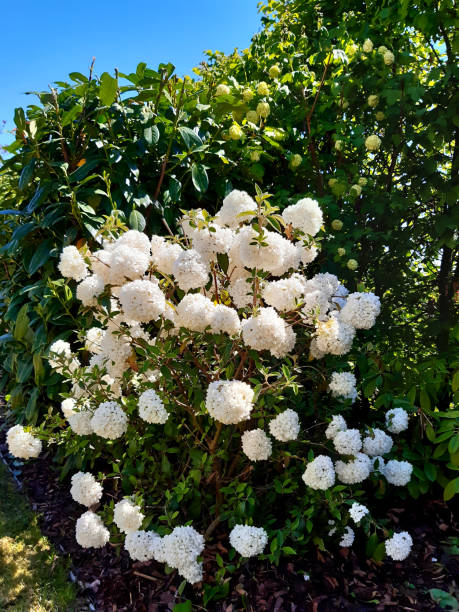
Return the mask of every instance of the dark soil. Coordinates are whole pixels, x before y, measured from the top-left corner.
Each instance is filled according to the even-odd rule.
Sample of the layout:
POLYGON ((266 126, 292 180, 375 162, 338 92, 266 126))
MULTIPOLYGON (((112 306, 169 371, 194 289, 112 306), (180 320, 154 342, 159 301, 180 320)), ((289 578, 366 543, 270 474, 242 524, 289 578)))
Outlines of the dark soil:
MULTIPOLYGON (((64 555, 69 555, 72 561, 72 573, 81 590, 81 598, 76 610, 94 610, 98 612, 154 612, 173 611, 174 605, 188 599, 193 601, 193 609, 226 612, 245 610, 253 612, 329 612, 337 610, 349 610, 355 612, 397 610, 418 611, 442 609, 432 599, 428 591, 433 588, 459 595, 459 559, 457 555, 459 530, 450 508, 439 501, 418 500, 405 509, 395 508, 389 511, 391 519, 410 532, 414 541, 412 553, 406 561, 376 563, 349 549, 340 549, 333 555, 316 551, 305 559, 296 559, 273 568, 265 562, 250 561, 231 579, 229 594, 222 600, 213 600, 202 606, 202 585, 194 587, 188 585, 180 597, 177 590, 182 581, 176 572, 165 576, 164 566, 156 563, 133 563, 121 547, 107 546, 100 550, 83 549, 76 544, 74 533, 75 522, 83 509, 70 498, 68 483, 62 483, 50 465, 51 458, 44 453, 39 459, 28 462, 15 472, 35 511, 39 513, 42 531, 64 555)), ((225 547, 218 542, 206 549, 205 568, 206 581, 211 584, 217 567, 214 559, 217 551, 225 558, 225 547)), ((0 445, 3 457, 7 459, 6 446, 0 445)))

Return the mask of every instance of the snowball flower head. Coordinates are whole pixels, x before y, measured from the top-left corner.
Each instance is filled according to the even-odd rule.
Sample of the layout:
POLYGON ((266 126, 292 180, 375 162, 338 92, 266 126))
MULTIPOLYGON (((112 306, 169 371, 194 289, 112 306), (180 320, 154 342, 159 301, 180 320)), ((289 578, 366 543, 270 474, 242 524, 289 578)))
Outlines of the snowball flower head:
POLYGON ((333 439, 334 446, 338 453, 345 455, 355 455, 361 450, 362 446, 362 441, 361 436, 359 430, 355 429, 346 429, 346 430, 338 432, 333 439))
POLYGON ((370 39, 366 39, 363 44, 363 51, 366 53, 371 53, 373 50, 373 43, 370 39))
POLYGON ((304 282, 302 277, 298 274, 294 274, 289 278, 283 279, 266 283, 262 293, 263 299, 269 306, 272 306, 281 312, 286 312, 294 310, 301 299, 304 292, 304 282))
POLYGON ((210 323, 212 333, 225 333, 231 336, 240 334, 241 324, 236 310, 222 304, 213 305, 213 310, 210 323))
POLYGON ((42 449, 42 445, 41 441, 28 432, 20 425, 15 425, 8 430, 6 438, 9 452, 15 457, 23 459, 36 458, 40 453, 42 449))
POLYGON ((87 511, 76 521, 76 540, 78 544, 84 548, 102 548, 109 540, 110 534, 108 530, 104 525, 100 517, 92 511, 87 511))
POLYGON ((363 449, 366 454, 370 456, 382 456, 390 452, 393 445, 392 438, 389 436, 382 430, 378 428, 374 428, 363 440, 363 449))
POLYGON ((404 409, 400 408, 394 408, 387 411, 385 416, 386 424, 387 429, 392 433, 400 433, 408 428, 408 413, 404 409))
POLYGON ((72 497, 76 502, 89 507, 99 502, 102 496, 103 490, 101 485, 94 477, 91 473, 79 472, 72 476, 70 493, 72 497))
POLYGON ((224 424, 235 424, 250 418, 250 414, 253 407, 253 401, 254 393, 251 387, 246 383, 237 380, 225 381, 220 380, 211 382, 208 388, 206 398, 206 409, 213 418, 224 424))
POLYGON ((104 290, 104 280, 95 274, 86 277, 77 285, 76 294, 77 299, 82 302, 83 306, 90 307, 97 305, 97 298, 104 290))
POLYGON ((359 523, 362 518, 369 513, 369 512, 368 508, 364 505, 354 502, 351 507, 349 511, 349 513, 352 519, 355 523, 359 523))
POLYGON ((384 63, 387 65, 392 65, 394 61, 395 57, 393 53, 390 51, 386 51, 383 56, 384 63))
POLYGON ((298 414, 293 409, 288 409, 279 414, 269 422, 269 429, 272 436, 279 441, 285 442, 297 439, 300 429, 298 414))
POLYGON ((49 353, 50 354, 49 359, 50 366, 55 369, 60 369, 62 360, 69 360, 72 358, 72 354, 70 345, 68 342, 61 340, 57 340, 50 346, 49 353))
POLYGON ((174 243, 167 241, 161 236, 153 235, 151 239, 151 247, 152 255, 151 260, 154 266, 162 273, 168 275, 172 275, 174 262, 181 253, 183 249, 178 243, 174 243))
POLYGON ((334 415, 325 432, 326 439, 333 440, 338 433, 347 429, 347 425, 345 419, 340 415, 334 415))
POLYGON ((243 432, 241 439, 243 451, 248 458, 253 461, 267 460, 272 453, 272 445, 270 440, 266 434, 261 428, 243 432))
POLYGON ((356 380, 354 374, 347 372, 340 373, 336 372, 333 372, 330 380, 329 389, 333 397, 341 397, 345 399, 350 399, 353 403, 357 397, 356 380))
POLYGON ((345 530, 345 531, 339 544, 342 547, 348 547, 352 546, 353 543, 355 538, 355 534, 352 528, 346 525, 345 530))
POLYGON ((269 350, 274 357, 282 357, 286 355, 294 348, 296 337, 294 332, 276 312, 272 307, 267 308, 261 308, 258 312, 257 316, 252 316, 242 322, 242 336, 245 344, 258 351, 269 350))
POLYGON ((335 464, 335 471, 338 478, 343 484, 355 484, 363 481, 368 477, 372 468, 372 463, 369 457, 366 454, 358 452, 353 461, 345 462, 338 460, 335 464))
POLYGON ((413 468, 412 464, 406 461, 391 460, 387 462, 384 468, 383 473, 389 483, 398 486, 403 486, 407 485, 411 478, 413 468))
POLYGON ((281 214, 286 224, 290 224, 296 229, 303 231, 306 235, 314 236, 319 232, 323 222, 323 217, 322 212, 317 201, 310 198, 305 198, 298 201, 296 204, 288 206, 281 214))
POLYGON ((192 331, 202 332, 211 325, 214 312, 214 305, 210 299, 200 294, 186 294, 176 308, 176 314, 175 327, 183 327, 192 331))
POLYGON ((63 277, 68 278, 72 278, 78 282, 84 279, 88 274, 88 269, 86 264, 78 249, 74 246, 66 246, 63 250, 60 256, 60 260, 58 266, 58 268, 63 277))
POLYGON ((369 152, 375 152, 379 150, 381 144, 381 140, 377 135, 373 134, 373 135, 368 136, 365 141, 365 146, 369 152))
POLYGON ((268 102, 263 102, 263 101, 258 103, 256 110, 257 114, 261 117, 266 119, 269 116, 270 112, 270 106, 268 102))
POLYGON ((113 401, 110 401, 101 403, 94 413, 91 420, 91 425, 94 432, 101 437, 108 439, 116 439, 120 437, 126 432, 128 421, 126 414, 118 403, 113 401))
POLYGON ((183 291, 187 291, 205 286, 208 280, 209 272, 207 265, 199 253, 193 249, 183 250, 174 262, 172 270, 178 285, 183 291))
POLYGON ((241 223, 251 220, 254 216, 257 206, 255 202, 245 191, 233 190, 224 198, 222 207, 218 212, 215 219, 216 223, 234 228, 235 228, 241 223), (249 213, 253 210, 253 214, 243 214, 245 213, 249 213))
POLYGON ((257 89, 257 93, 262 96, 268 96, 269 94, 269 87, 266 82, 262 81, 258 84, 257 89))
MULTIPOLYGON (((132 280, 141 278, 148 268, 150 261, 150 256, 144 250, 140 250, 124 244, 117 244, 111 253, 110 264, 110 276, 111 284, 122 284, 127 279, 132 280)), ((149 244, 147 238, 148 248, 149 252, 149 244)))
POLYGON ((369 95, 367 101, 369 106, 372 107, 376 107, 379 102, 379 97, 376 95, 369 95))
POLYGON ((358 262, 354 259, 349 259, 346 265, 347 265, 347 268, 353 271, 357 269, 358 267, 358 262))
POLYGON ((145 421, 151 424, 164 424, 167 420, 169 415, 165 408, 161 399, 154 389, 149 389, 140 394, 138 405, 140 418, 145 421))
POLYGON ((219 84, 217 87, 215 92, 216 96, 229 95, 230 93, 230 88, 225 84, 219 84))
POLYGON ((307 464, 306 469, 302 477, 306 485, 316 490, 325 490, 333 486, 335 482, 335 472, 331 458, 324 455, 319 455, 314 460, 307 464))
POLYGON ((139 506, 138 506, 128 499, 124 499, 115 504, 114 509, 114 522, 121 531, 127 533, 138 530, 141 525, 144 518, 139 506))
POLYGON ((156 545, 159 543, 161 539, 158 534, 152 531, 147 531, 138 530, 128 532, 125 539, 124 546, 132 560, 144 562, 152 560, 155 556, 156 545))
POLYGON ((259 528, 251 526, 238 524, 231 530, 229 538, 230 539, 230 543, 242 557, 248 558, 262 554, 268 542, 268 537, 266 532, 263 528, 259 528))
POLYGON ((350 351, 355 334, 355 328, 352 326, 343 322, 337 317, 332 316, 329 320, 324 322, 319 321, 316 328, 316 335, 311 344, 311 352, 313 357, 319 358, 326 354, 343 355, 350 351))
POLYGON ((148 280, 136 280, 122 286, 119 292, 119 300, 125 316, 129 319, 140 322, 147 322, 158 319, 165 312, 166 304, 164 295, 158 285, 148 280))
POLYGON ((163 537, 165 561, 168 565, 177 569, 179 573, 190 583, 194 583, 202 580, 202 563, 198 563, 197 558, 201 553, 204 548, 204 538, 191 526, 176 527, 169 535, 163 537))
POLYGON ((369 329, 375 324, 376 318, 380 312, 380 302, 379 297, 370 292, 364 293, 355 292, 348 295, 346 303, 340 313, 340 319, 344 322, 352 326, 357 329, 369 329))
POLYGON ((61 405, 61 409, 65 418, 66 418, 67 420, 70 415, 74 414, 76 405, 76 400, 72 398, 67 398, 62 401, 61 405))
POLYGON ((341 230, 343 226, 343 222, 339 219, 334 219, 331 224, 332 229, 336 231, 340 231, 341 230))
POLYGON ((75 410, 66 417, 68 421, 70 428, 75 434, 83 436, 92 434, 93 432, 92 422, 93 412, 84 407, 79 410, 75 410))
POLYGON ((386 540, 385 545, 386 554, 396 561, 401 561, 405 559, 409 556, 413 542, 411 536, 406 532, 400 532, 394 534, 390 539, 386 540))

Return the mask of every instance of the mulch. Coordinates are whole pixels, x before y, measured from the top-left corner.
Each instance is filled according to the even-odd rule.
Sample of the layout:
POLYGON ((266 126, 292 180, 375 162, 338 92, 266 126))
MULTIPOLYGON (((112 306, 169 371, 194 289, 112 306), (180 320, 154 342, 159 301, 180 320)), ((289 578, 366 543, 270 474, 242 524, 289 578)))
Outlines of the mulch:
MULTIPOLYGON (((187 585, 181 596, 177 592, 182 579, 174 572, 166 576, 164 566, 155 562, 143 563, 133 562, 121 547, 105 546, 102 550, 83 549, 76 543, 74 533, 75 523, 83 509, 71 499, 67 482, 60 482, 57 473, 52 467, 50 456, 46 454, 19 467, 13 464, 4 443, 0 443, 1 456, 8 461, 35 511, 39 514, 41 529, 59 552, 71 558, 71 577, 81 589, 77 611, 91 610, 98 612, 171 612, 175 605, 188 599, 193 601, 193 610, 206 610, 218 612, 235 612, 244 610, 252 612, 329 612, 346 609, 352 612, 405 610, 414 612, 441 610, 428 593, 433 587, 459 596, 459 557, 451 554, 450 538, 459 538, 459 528, 451 509, 442 502, 427 500, 410 501, 407 507, 389 509, 390 518, 411 533, 414 543, 410 557, 404 562, 385 561, 380 564, 366 559, 361 550, 339 549, 333 554, 315 551, 306 558, 283 562, 278 568, 263 562, 251 560, 231 577, 229 594, 222 600, 202 604, 202 586, 187 585)), ((223 546, 218 543, 206 550, 205 567, 206 580, 212 584, 217 567, 214 559, 217 551, 225 558, 223 546)))

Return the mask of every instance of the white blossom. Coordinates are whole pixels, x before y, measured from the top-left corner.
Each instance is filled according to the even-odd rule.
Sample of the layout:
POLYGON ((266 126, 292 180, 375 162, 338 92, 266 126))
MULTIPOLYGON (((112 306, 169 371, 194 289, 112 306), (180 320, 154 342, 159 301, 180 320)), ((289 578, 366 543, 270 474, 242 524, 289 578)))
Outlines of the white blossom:
POLYGON ((234 526, 229 535, 230 543, 242 557, 248 558, 262 554, 268 542, 268 537, 266 531, 262 528, 238 524, 234 526))
POLYGON ((346 430, 337 432, 333 439, 334 446, 338 453, 345 455, 357 455, 362 447, 362 441, 361 436, 359 430, 355 429, 346 429, 346 430))
POLYGON ((349 511, 349 513, 352 519, 355 523, 359 523, 361 519, 369 513, 368 509, 365 505, 354 502, 351 507, 349 511))
POLYGON ((352 461, 345 462, 338 460, 335 464, 335 470, 337 478, 344 484, 355 484, 363 481, 369 476, 372 466, 371 460, 366 454, 359 452, 352 461))
POLYGON ((339 544, 342 547, 348 547, 352 546, 353 543, 355 538, 355 534, 351 527, 347 526, 346 525, 345 530, 345 531, 339 544))
POLYGON ((89 307, 94 307, 97 303, 97 298, 104 290, 104 283, 102 278, 95 274, 92 274, 83 279, 77 286, 76 291, 76 298, 81 301, 84 306, 89 307))
POLYGON ((242 322, 242 336, 245 344, 251 348, 258 351, 269 350, 274 357, 283 357, 293 350, 296 340, 296 336, 294 332, 276 312, 271 306, 267 308, 260 308, 256 316, 252 316, 242 322))
POLYGON ((211 416, 218 421, 224 424, 235 424, 241 422, 250 418, 250 414, 253 407, 253 401, 254 393, 251 387, 247 383, 235 380, 226 381, 221 380, 211 382, 208 388, 206 398, 206 409, 211 416))
POLYGON ((366 454, 370 456, 386 455, 391 449, 393 445, 392 438, 389 436, 382 430, 378 428, 371 429, 363 441, 363 449, 366 454))
POLYGON ((191 526, 176 527, 169 535, 163 537, 165 561, 168 565, 178 570, 179 574, 192 584, 202 580, 202 563, 198 562, 197 558, 204 549, 204 537, 200 534, 191 526))
POLYGON ((329 388, 333 397, 341 397, 345 399, 350 399, 353 403, 357 397, 356 380, 354 374, 347 372, 337 373, 339 372, 332 372, 329 388))
POLYGON ((261 461, 266 460, 272 455, 272 444, 265 432, 261 428, 250 430, 243 433, 241 438, 242 444, 242 449, 245 455, 252 461, 261 461))
POLYGON ((410 480, 413 469, 412 464, 406 461, 390 460, 386 464, 383 470, 383 474, 386 478, 389 483, 398 486, 403 486, 407 485, 410 480))
POLYGON ((262 294, 263 300, 270 306, 281 312, 287 312, 295 309, 303 296, 305 285, 303 278, 297 274, 293 274, 290 278, 269 282, 265 284, 262 294))
POLYGON ((332 460, 328 456, 322 455, 318 455, 314 460, 307 464, 306 469, 302 477, 306 485, 316 490, 325 490, 333 486, 335 482, 335 472, 332 460))
POLYGON ((89 507, 99 502, 102 496, 103 490, 101 485, 90 472, 78 472, 73 475, 71 479, 71 485, 70 493, 72 497, 76 502, 89 507))
POLYGON ((9 429, 6 436, 6 440, 10 454, 17 458, 26 459, 38 457, 42 449, 42 442, 24 429, 21 425, 15 425, 9 429))
POLYGON ((325 432, 326 439, 333 440, 338 433, 347 429, 347 425, 345 419, 340 415, 334 415, 325 432))
POLYGON ((180 289, 187 292, 191 289, 200 288, 207 284, 209 276, 208 266, 199 253, 193 249, 189 249, 181 252, 173 264, 172 272, 180 289))
POLYGON ((310 236, 314 236, 319 232, 323 222, 323 214, 317 201, 310 198, 305 198, 300 200, 296 204, 288 206, 282 213, 282 216, 286 224, 291 224, 293 228, 298 229, 310 236))
POLYGON ((353 293, 348 296, 346 303, 340 313, 340 320, 350 325, 357 329, 369 329, 375 324, 376 318, 380 312, 380 298, 369 292, 367 293, 353 293))
POLYGON ((102 402, 96 410, 95 410, 91 420, 91 425, 94 432, 101 437, 108 439, 116 439, 120 437, 126 432, 128 421, 126 414, 118 403, 113 401, 102 402))
POLYGON ((147 531, 137 530, 127 532, 124 545, 132 560, 144 562, 152 560, 155 556, 155 550, 157 543, 162 539, 153 531, 147 531))
POLYGON ((165 297, 158 285, 148 280, 136 280, 122 286, 119 292, 119 298, 121 306, 126 317, 135 321, 142 322, 147 322, 158 319, 165 311, 165 297))
POLYGON ((395 533, 392 537, 385 541, 385 548, 387 555, 391 557, 394 561, 401 561, 407 558, 411 551, 412 543, 412 539, 410 535, 406 532, 398 532, 400 533, 395 533))
POLYGON ((400 408, 394 408, 387 411, 385 416, 386 424, 387 429, 392 433, 400 433, 408 428, 408 413, 404 409, 400 408))
POLYGON ((234 190, 224 198, 222 208, 218 212, 215 219, 216 223, 234 228, 240 224, 249 221, 255 216, 257 209, 257 205, 255 202, 245 191, 234 190), (251 212, 253 214, 244 214, 251 212))
POLYGON ((88 274, 88 268, 81 254, 75 246, 66 246, 63 250, 60 256, 60 260, 58 266, 58 268, 63 277, 68 278, 72 278, 78 282, 84 279, 88 274))
POLYGON ((279 414, 269 422, 269 429, 272 436, 279 441, 285 442, 297 439, 300 429, 298 414, 293 409, 287 409, 279 414))
POLYGON ((165 408, 162 400, 154 389, 149 389, 140 394, 138 405, 140 418, 145 421, 151 424, 164 424, 167 420, 169 415, 165 408))
POLYGON ((123 499, 114 505, 114 521, 118 528, 123 532, 128 533, 137 531, 141 525, 145 515, 141 512, 140 507, 135 504, 129 499, 123 499))
POLYGON ((76 521, 76 540, 78 544, 84 548, 102 548, 109 540, 110 534, 108 530, 104 525, 100 517, 92 511, 87 511, 76 521))

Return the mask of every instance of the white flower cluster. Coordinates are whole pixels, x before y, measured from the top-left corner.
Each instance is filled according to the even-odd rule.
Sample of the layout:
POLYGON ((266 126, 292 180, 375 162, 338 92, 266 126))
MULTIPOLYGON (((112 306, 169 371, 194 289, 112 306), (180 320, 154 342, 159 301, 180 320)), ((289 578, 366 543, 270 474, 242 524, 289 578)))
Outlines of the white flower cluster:
POLYGON ((406 461, 391 460, 387 462, 382 471, 383 474, 389 483, 398 486, 405 486, 410 481, 413 468, 412 464, 406 461))
POLYGON ((276 439, 280 441, 285 442, 297 439, 300 429, 300 425, 298 415, 293 409, 287 409, 270 421, 269 428, 271 435, 276 439))
POLYGON ((411 551, 412 544, 413 544, 411 536, 406 532, 400 532, 394 534, 390 539, 386 540, 385 545, 385 549, 388 556, 397 561, 401 561, 407 558, 411 551))
POLYGON ((124 545, 132 560, 144 562, 152 560, 158 556, 158 551, 162 549, 162 540, 158 534, 153 531, 136 530, 127 532, 124 545))
POLYGON ((375 324, 376 318, 380 312, 380 299, 371 292, 367 293, 353 293, 347 296, 346 302, 340 313, 340 318, 343 322, 348 324, 357 329, 369 329, 375 324))
POLYGON ((333 397, 341 397, 344 399, 350 399, 353 403, 357 397, 356 382, 355 376, 349 372, 337 373, 339 372, 332 372, 329 388, 333 397))
POLYGON ((104 525, 100 517, 92 511, 88 511, 79 517, 76 523, 76 539, 79 545, 85 548, 102 548, 109 540, 110 534, 108 529, 104 525))
POLYGON ((259 528, 251 526, 238 524, 234 526, 230 533, 230 543, 242 557, 248 558, 262 554, 268 542, 268 537, 266 532, 263 528, 259 528))
POLYGON ((261 428, 250 430, 243 433, 241 438, 242 442, 242 450, 249 459, 253 461, 261 461, 266 460, 272 455, 272 444, 265 432, 261 428))
POLYGON ((346 525, 345 530, 345 531, 339 544, 342 547, 351 547, 353 543, 355 538, 355 534, 351 527, 347 526, 346 525))
POLYGON ((237 311, 232 308, 222 304, 216 304, 207 297, 200 294, 186 294, 176 307, 175 320, 175 326, 180 327, 197 332, 204 332, 207 328, 212 333, 223 333, 233 336, 239 334, 241 325, 237 311))
POLYGON ((385 416, 386 424, 386 428, 392 433, 396 434, 400 433, 408 428, 408 413, 404 409, 400 408, 394 408, 387 411, 385 416))
POLYGON ((368 514, 369 514, 369 512, 368 508, 364 505, 354 502, 351 507, 349 511, 349 514, 352 519, 355 523, 359 523, 362 518, 368 514))
POLYGON ((368 434, 363 441, 363 449, 365 453, 371 457, 376 456, 382 456, 390 452, 393 445, 393 441, 391 437, 387 435, 384 431, 378 428, 374 428, 368 432, 368 434))
POLYGON ((204 537, 200 534, 191 526, 175 527, 172 533, 162 538, 162 545, 163 559, 157 558, 158 562, 162 560, 172 567, 177 569, 180 575, 192 584, 202 580, 202 563, 198 562, 197 558, 204 549, 204 537))
POLYGON ((91 423, 92 431, 101 437, 108 439, 116 439, 122 436, 127 431, 128 420, 126 414, 118 403, 113 401, 110 401, 101 403, 94 413, 91 419, 91 423))
POLYGON ((63 250, 60 256, 60 260, 58 266, 58 268, 63 277, 74 279, 78 282, 84 279, 88 274, 88 268, 81 254, 75 246, 66 246, 63 250))
POLYGON ((239 423, 250 418, 250 414, 253 408, 253 403, 254 393, 251 387, 247 383, 235 380, 228 381, 220 380, 210 383, 208 388, 206 398, 206 408, 210 415, 216 420, 226 425, 239 423))
POLYGON ((317 490, 325 490, 333 486, 335 482, 335 472, 333 463, 330 457, 323 455, 319 455, 307 465, 306 469, 302 477, 306 485, 317 490))
POLYGON ((322 212, 316 200, 308 198, 300 199, 296 204, 286 207, 281 215, 287 224, 291 224, 294 229, 298 229, 310 236, 314 236, 320 231, 323 221, 323 217, 322 212))
POLYGON ((261 308, 256 315, 250 317, 242 323, 242 336, 246 345, 255 350, 260 351, 267 350, 275 357, 283 357, 293 350, 296 340, 296 334, 277 313, 272 307, 261 308))
POLYGON ((122 532, 127 533, 137 531, 141 525, 145 515, 141 512, 140 507, 135 504, 129 499, 124 499, 115 504, 114 509, 114 521, 117 526, 122 532))
POLYGON ((101 485, 94 477, 91 473, 79 472, 73 475, 71 479, 71 485, 70 493, 72 497, 76 502, 89 507, 99 502, 102 496, 103 490, 101 485))
POLYGON ((169 415, 165 408, 161 399, 154 389, 149 389, 140 394, 138 405, 140 418, 145 421, 151 424, 164 424, 167 420, 169 415))
POLYGON ((36 458, 40 453, 42 449, 42 445, 41 441, 28 432, 20 425, 15 425, 8 430, 6 438, 9 452, 15 457, 23 459, 36 458))

